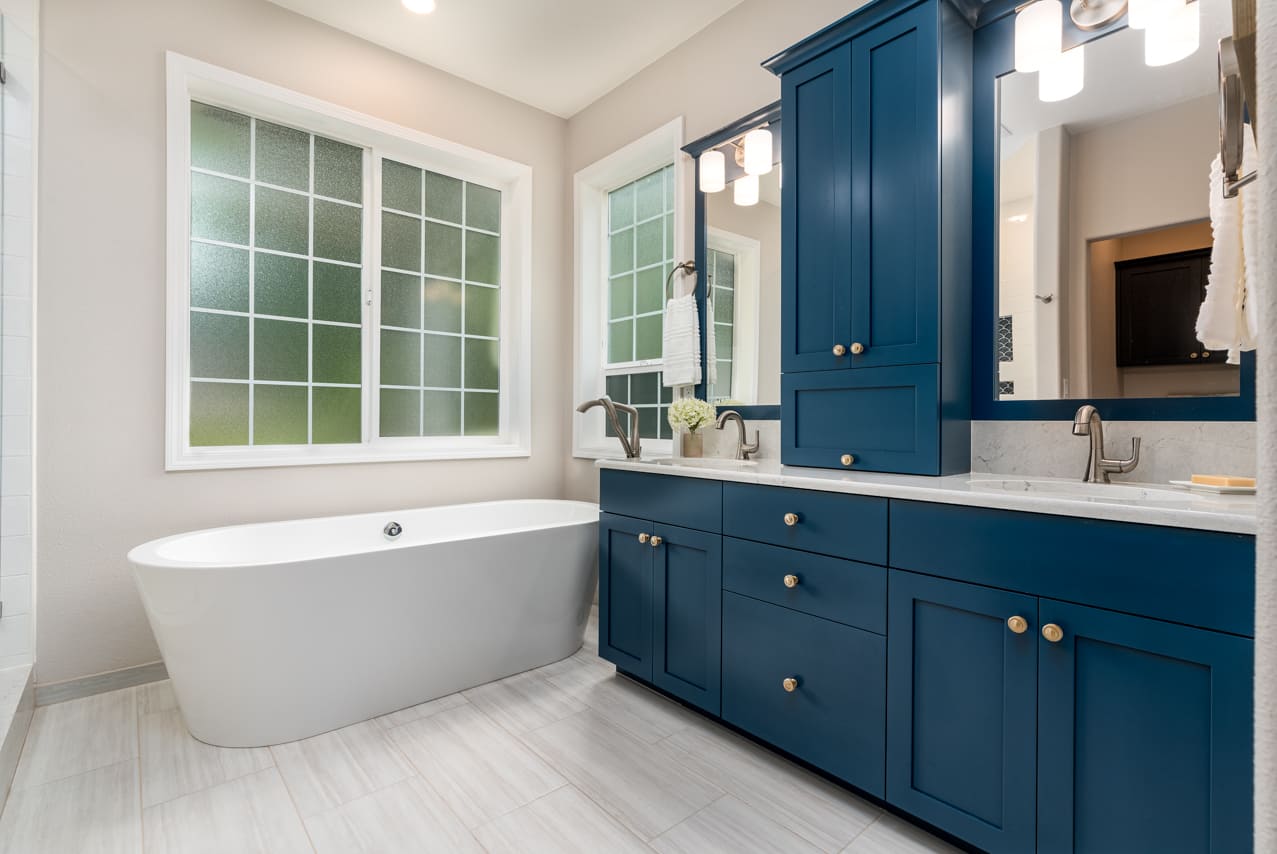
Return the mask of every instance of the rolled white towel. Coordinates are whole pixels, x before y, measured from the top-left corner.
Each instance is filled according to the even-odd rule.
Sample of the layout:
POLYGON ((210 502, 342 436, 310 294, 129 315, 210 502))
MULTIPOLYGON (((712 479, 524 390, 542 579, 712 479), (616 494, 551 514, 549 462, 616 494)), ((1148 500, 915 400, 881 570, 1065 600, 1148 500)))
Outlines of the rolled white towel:
POLYGON ((1213 243, 1207 292, 1196 323, 1196 336, 1208 349, 1229 351, 1229 364, 1239 363, 1245 324, 1241 310, 1244 294, 1244 270, 1242 244, 1242 220, 1240 198, 1226 199, 1223 195, 1223 171, 1221 158, 1217 155, 1210 164, 1209 203, 1213 236, 1213 243))

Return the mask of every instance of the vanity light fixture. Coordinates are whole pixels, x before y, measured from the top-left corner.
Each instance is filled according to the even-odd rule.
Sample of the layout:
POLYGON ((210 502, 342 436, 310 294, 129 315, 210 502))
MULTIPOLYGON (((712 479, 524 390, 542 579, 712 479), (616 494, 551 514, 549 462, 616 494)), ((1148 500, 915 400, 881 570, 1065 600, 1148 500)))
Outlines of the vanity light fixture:
POLYGON ((716 193, 725 189, 725 157, 722 151, 711 149, 701 153, 698 159, 699 169, 699 190, 704 193, 716 193))
POLYGON ((1063 52, 1049 60, 1039 71, 1039 99, 1043 102, 1057 102, 1072 97, 1082 90, 1084 83, 1084 45, 1079 45, 1069 50, 1063 52))
POLYGON ((769 173, 773 167, 773 148, 772 133, 764 128, 756 128, 745 135, 743 142, 743 167, 745 172, 750 175, 757 176, 769 173))
POLYGON ((1016 14, 1014 30, 1014 50, 1015 70, 1019 72, 1037 72, 1054 57, 1062 52, 1062 9, 1060 0, 1036 0, 1019 8, 1016 14))
POLYGON ((1130 29, 1145 29, 1163 19, 1176 4, 1177 0, 1129 0, 1128 17, 1127 24, 1130 29))
POLYGON ((1200 2, 1177 3, 1172 1, 1167 9, 1161 10, 1163 14, 1148 23, 1145 33, 1145 64, 1154 67, 1172 64, 1186 58, 1197 51, 1200 41, 1200 2))
POLYGON ((759 179, 757 175, 746 174, 733 182, 733 199, 735 204, 741 206, 752 206, 757 204, 759 200, 759 179))
POLYGON ((427 14, 433 12, 436 7, 436 0, 402 0, 402 5, 408 10, 417 14, 427 14))

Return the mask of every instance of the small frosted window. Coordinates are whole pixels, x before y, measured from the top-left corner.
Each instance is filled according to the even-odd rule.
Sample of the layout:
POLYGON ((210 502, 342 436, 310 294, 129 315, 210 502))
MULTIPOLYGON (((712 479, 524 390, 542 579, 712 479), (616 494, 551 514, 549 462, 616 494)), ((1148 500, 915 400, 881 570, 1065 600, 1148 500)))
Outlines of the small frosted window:
POLYGON ((192 447, 362 442, 363 310, 362 303, 364 149, 217 107, 191 103, 190 362, 190 443, 192 447))

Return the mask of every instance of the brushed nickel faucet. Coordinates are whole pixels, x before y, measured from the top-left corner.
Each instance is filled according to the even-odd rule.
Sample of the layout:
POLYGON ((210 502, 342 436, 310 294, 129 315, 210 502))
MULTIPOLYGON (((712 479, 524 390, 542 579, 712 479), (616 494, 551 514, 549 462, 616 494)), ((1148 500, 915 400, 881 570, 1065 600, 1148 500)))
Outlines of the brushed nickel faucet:
POLYGON ((584 413, 595 407, 603 407, 606 411, 612 427, 619 439, 627 459, 639 459, 641 452, 641 438, 639 432, 639 413, 635 407, 613 401, 605 394, 603 397, 581 403, 577 408, 577 412, 584 413), (629 416, 629 432, 622 429, 617 414, 618 410, 625 413, 629 416))
POLYGON ((758 452, 760 446, 759 439, 759 433, 756 429, 753 444, 747 443, 747 432, 741 415, 736 410, 726 410, 718 418, 716 424, 716 430, 723 430, 728 421, 735 421, 738 429, 738 435, 735 460, 748 460, 750 455, 758 452))
POLYGON ((1112 460, 1104 458, 1103 421, 1098 411, 1092 404, 1086 404, 1077 409, 1072 430, 1074 436, 1090 436, 1090 449, 1086 470, 1082 478, 1083 482, 1110 483, 1110 473, 1128 473, 1134 470, 1139 463, 1141 441, 1140 437, 1134 437, 1132 443, 1132 456, 1125 460, 1112 460))

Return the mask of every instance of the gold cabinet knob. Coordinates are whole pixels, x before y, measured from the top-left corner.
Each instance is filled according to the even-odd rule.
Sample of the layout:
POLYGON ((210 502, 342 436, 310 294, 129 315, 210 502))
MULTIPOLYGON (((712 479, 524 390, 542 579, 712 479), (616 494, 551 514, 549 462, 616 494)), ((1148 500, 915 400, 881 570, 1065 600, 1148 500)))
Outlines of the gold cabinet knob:
POLYGON ((855 461, 855 457, 850 454, 843 454, 840 458, 840 462, 844 467, 851 466, 855 461))
POLYGON ((1210 358, 1211 356, 1211 352, 1209 351, 1204 351, 1200 354, 1202 358, 1210 358))
POLYGON ((1189 354, 1190 359, 1196 359, 1200 356, 1197 352, 1193 352, 1189 354))
POLYGON ((1015 634, 1022 634, 1027 631, 1028 625, 1026 619, 1018 615, 1008 617, 1007 624, 1008 628, 1015 634))
POLYGON ((783 520, 785 525, 791 527, 796 526, 799 520, 798 514, 792 512, 784 514, 783 520))
POLYGON ((793 693, 798 688, 799 682, 796 677, 787 677, 783 679, 782 684, 783 689, 788 693, 793 693))
POLYGON ((838 357, 842 357, 847 353, 847 349, 844 345, 840 344, 836 344, 832 349, 833 354, 838 357))
POLYGON ((640 533, 637 538, 640 543, 645 544, 649 542, 650 536, 648 533, 640 533))
POLYGON ((1042 636, 1048 641, 1052 643, 1057 643, 1061 641, 1064 635, 1062 628, 1056 624, 1052 623, 1048 623, 1041 628, 1042 636))
POLYGON ((864 353, 866 348, 862 343, 856 342, 851 345, 851 351, 853 355, 859 355, 864 353))
POLYGON ((650 539, 650 545, 654 548, 659 547, 663 542, 663 538, 657 535, 653 535, 650 539))
POLYGON ((786 574, 783 578, 783 582, 786 587, 791 589, 797 587, 799 583, 799 577, 793 574, 786 574))

